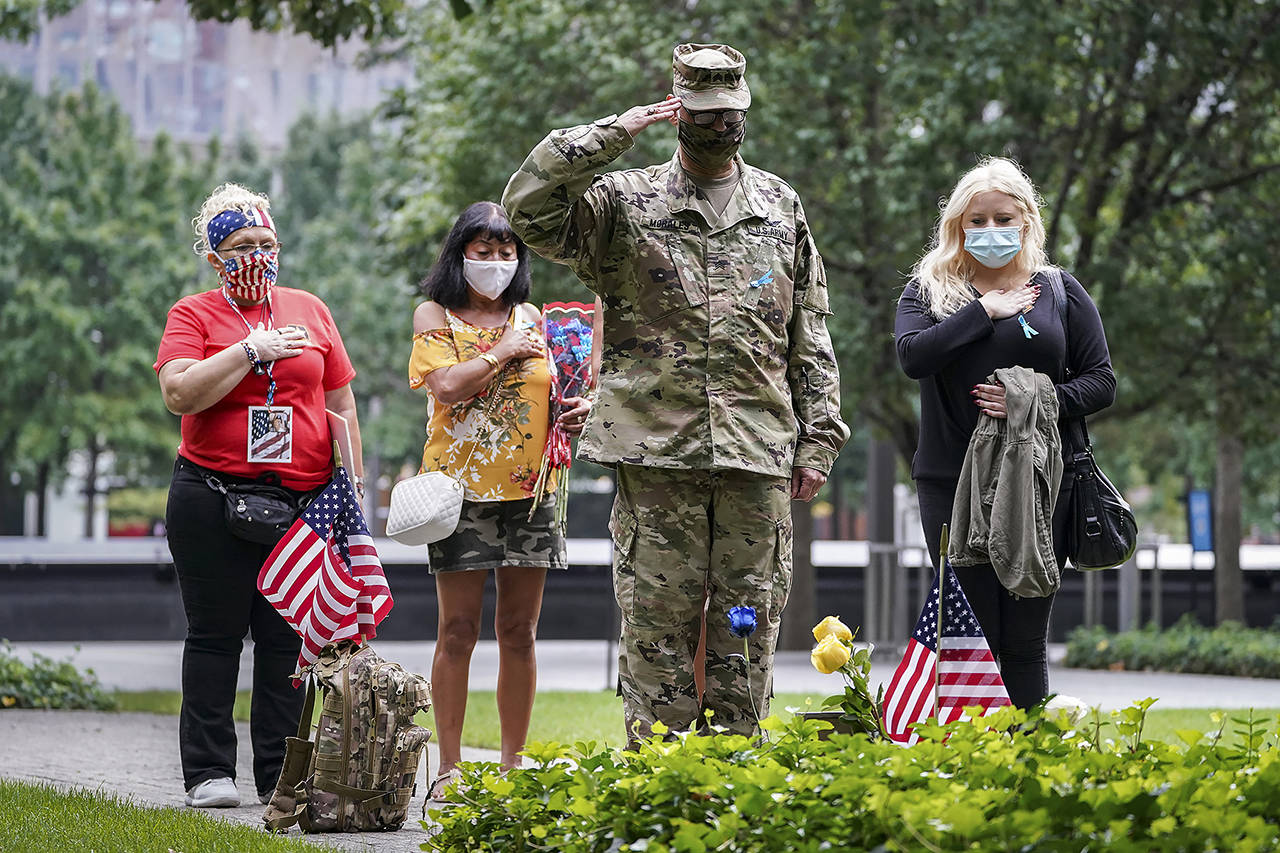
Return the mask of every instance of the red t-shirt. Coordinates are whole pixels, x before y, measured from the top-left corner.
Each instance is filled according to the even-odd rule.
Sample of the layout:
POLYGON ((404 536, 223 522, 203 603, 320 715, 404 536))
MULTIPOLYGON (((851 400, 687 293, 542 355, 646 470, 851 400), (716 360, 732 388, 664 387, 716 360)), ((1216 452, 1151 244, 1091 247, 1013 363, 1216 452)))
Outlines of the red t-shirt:
MULTIPOLYGON (((272 405, 293 407, 292 457, 290 462, 248 462, 249 406, 265 406, 269 377, 251 372, 222 399, 201 412, 182 416, 179 453, 199 465, 236 476, 253 477, 272 470, 288 488, 306 490, 327 482, 332 475, 332 446, 325 409, 325 393, 347 385, 356 374, 328 308, 319 298, 306 291, 276 286, 271 289, 271 312, 275 328, 297 323, 307 328, 311 344, 299 356, 276 360, 273 372, 277 386, 272 405)), ((170 309, 154 369, 158 372, 165 363, 178 358, 204 359, 244 339, 249 330, 218 289, 183 297, 170 309)), ((250 324, 268 320, 265 311, 257 306, 239 309, 250 324)))

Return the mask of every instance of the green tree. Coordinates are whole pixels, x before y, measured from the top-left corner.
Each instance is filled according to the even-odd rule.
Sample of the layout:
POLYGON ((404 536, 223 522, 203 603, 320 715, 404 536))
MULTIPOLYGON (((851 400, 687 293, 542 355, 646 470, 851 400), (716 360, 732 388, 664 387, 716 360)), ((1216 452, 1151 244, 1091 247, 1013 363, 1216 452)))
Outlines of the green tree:
POLYGON ((79 0, 52 0, 45 2, 38 0, 7 0, 0 8, 0 39, 24 41, 39 33, 42 16, 53 17, 67 13, 79 4, 79 0))
MULTIPOLYGON (((195 20, 211 20, 226 23, 245 19, 254 29, 272 31, 289 29, 300 35, 305 35, 328 47, 355 36, 371 44, 382 43, 392 44, 404 35, 407 22, 415 12, 415 5, 401 0, 360 0, 356 2, 341 0, 191 0, 186 5, 195 20)), ((38 34, 42 17, 54 17, 68 13, 79 5, 79 0, 7 0, 0 8, 0 38, 24 41, 38 34)), ((486 0, 447 0, 448 7, 456 17, 462 18, 487 5, 486 0)))
POLYGON ((157 455, 170 453, 175 443, 174 423, 161 404, 151 368, 167 308, 192 278, 183 215, 189 206, 180 195, 191 182, 182 172, 188 159, 161 136, 144 153, 121 112, 90 85, 78 93, 37 99, 23 83, 2 79, 0 101, 22 103, 25 129, 5 138, 0 158, 7 165, 0 177, 0 225, 6 233, 0 281, 0 360, 7 366, 0 381, 5 398, 14 402, 0 416, 0 459, 43 496, 45 486, 59 478, 72 451, 83 451, 88 461, 85 531, 89 535, 101 458, 110 451, 117 474, 154 470, 157 455))

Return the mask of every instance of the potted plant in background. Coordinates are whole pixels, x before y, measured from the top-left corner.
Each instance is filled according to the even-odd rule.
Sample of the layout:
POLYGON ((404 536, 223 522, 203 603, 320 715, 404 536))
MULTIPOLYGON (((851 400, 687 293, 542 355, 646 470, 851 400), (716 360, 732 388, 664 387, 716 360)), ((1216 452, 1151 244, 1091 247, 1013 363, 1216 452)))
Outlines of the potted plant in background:
POLYGON ((834 728, 821 731, 820 737, 827 738, 832 731, 848 734, 864 733, 874 740, 885 736, 882 713, 883 686, 872 696, 869 687, 872 645, 856 649, 853 643, 855 633, 836 616, 827 616, 812 629, 817 643, 811 651, 811 662, 818 671, 825 674, 840 673, 845 682, 844 691, 825 698, 821 706, 824 710, 805 712, 800 715, 806 719, 829 721, 834 728))

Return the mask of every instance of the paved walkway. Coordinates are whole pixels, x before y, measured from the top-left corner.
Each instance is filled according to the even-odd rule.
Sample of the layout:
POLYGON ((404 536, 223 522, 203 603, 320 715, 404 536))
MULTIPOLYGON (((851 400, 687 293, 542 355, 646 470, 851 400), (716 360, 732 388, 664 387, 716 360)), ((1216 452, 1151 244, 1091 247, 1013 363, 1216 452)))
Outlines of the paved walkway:
MULTIPOLYGON (((143 805, 183 806, 177 751, 177 717, 160 715, 0 710, 0 775, 114 792, 143 805)), ((1147 697, 1159 697, 1158 708, 1215 708, 1280 707, 1280 681, 1213 676, 1073 670, 1054 665, 1050 672, 1051 689, 1111 710, 1147 697)), ((32 643, 15 645, 21 657, 37 652, 59 660, 69 658, 79 667, 93 669, 106 688, 129 690, 177 690, 179 685, 181 643, 175 642, 123 643, 32 643)), ((615 677, 606 642, 598 641, 548 641, 539 644, 539 690, 610 690, 615 677)), ((402 853, 417 851, 427 836, 418 822, 426 785, 421 780, 405 828, 397 833, 326 835, 317 838, 351 850, 402 853)), ((774 678, 776 691, 826 694, 839 688, 838 678, 813 671, 806 652, 778 653, 774 678)), ((240 791, 251 803, 236 809, 209 810, 220 818, 260 826, 263 807, 252 800, 248 725, 238 725, 240 791)), ((416 672, 429 673, 432 643, 374 642, 380 654, 416 672)), ((470 685, 477 690, 493 690, 497 682, 497 644, 490 642, 477 646, 470 685)), ((873 663, 873 683, 889 679, 897 662, 887 658, 873 663)), ((466 749, 463 756, 469 760, 497 760, 495 751, 466 749)), ((247 686, 251 652, 247 649, 242 662, 241 684, 247 686)), ((434 743, 428 746, 433 768, 436 756, 434 743)), ((1051 656, 1058 661, 1063 648, 1053 647, 1051 656)))
MULTIPOLYGON (((1056 644, 1050 646, 1050 686, 1055 692, 1070 695, 1109 711, 1147 697, 1159 697, 1158 708, 1217 708, 1280 707, 1280 680, 1143 672, 1120 672, 1066 669, 1059 665, 1066 648, 1056 644)), ((58 660, 69 659, 79 667, 93 669, 106 688, 125 690, 178 690, 180 683, 181 642, 15 643, 18 654, 40 653, 58 660)), ((538 644, 539 690, 560 691, 613 690, 616 677, 612 648, 603 641, 543 641, 538 644)), ((779 652, 775 657, 775 691, 826 694, 839 689, 838 676, 821 674, 812 668, 807 652, 779 652)), ((434 646, 431 642, 373 642, 379 653, 415 672, 429 674, 434 646)), ((471 687, 476 690, 495 690, 497 678, 497 645, 491 641, 478 643, 472 664, 471 687)), ((888 682, 898 661, 877 657, 873 662, 872 684, 888 682)), ((250 644, 246 644, 241 671, 241 685, 247 688, 252 659, 250 644)))

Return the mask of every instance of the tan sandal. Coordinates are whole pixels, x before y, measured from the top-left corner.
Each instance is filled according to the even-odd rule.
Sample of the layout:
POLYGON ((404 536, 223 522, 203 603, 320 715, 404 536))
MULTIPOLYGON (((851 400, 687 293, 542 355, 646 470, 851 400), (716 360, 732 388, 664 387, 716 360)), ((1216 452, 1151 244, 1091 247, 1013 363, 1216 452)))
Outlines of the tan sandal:
POLYGON ((453 803, 449 795, 453 787, 461 777, 460 771, 455 767, 435 778, 428 790, 427 802, 439 804, 449 804, 453 803))

